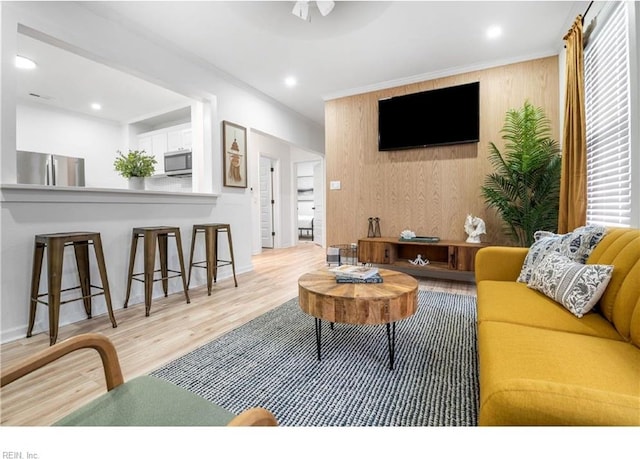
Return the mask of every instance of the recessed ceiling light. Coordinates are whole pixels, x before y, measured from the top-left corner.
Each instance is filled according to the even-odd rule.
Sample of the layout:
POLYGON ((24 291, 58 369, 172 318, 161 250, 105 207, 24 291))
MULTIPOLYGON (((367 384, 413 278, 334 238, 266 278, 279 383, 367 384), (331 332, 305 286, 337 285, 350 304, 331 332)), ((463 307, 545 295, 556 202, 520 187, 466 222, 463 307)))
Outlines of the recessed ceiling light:
POLYGON ((92 109, 98 111, 96 110, 101 110, 101 104, 97 103, 92 103, 91 106, 92 109))
POLYGON ((15 61, 15 65, 17 68, 24 69, 33 69, 36 67, 36 63, 32 60, 23 56, 17 55, 16 54, 15 61))
POLYGON ((489 39, 493 39, 497 38, 502 35, 502 28, 499 26, 495 26, 495 25, 488 28, 486 34, 489 39))
POLYGON ((289 87, 293 87, 296 86, 297 82, 297 80, 295 77, 291 76, 285 78, 285 85, 289 87))

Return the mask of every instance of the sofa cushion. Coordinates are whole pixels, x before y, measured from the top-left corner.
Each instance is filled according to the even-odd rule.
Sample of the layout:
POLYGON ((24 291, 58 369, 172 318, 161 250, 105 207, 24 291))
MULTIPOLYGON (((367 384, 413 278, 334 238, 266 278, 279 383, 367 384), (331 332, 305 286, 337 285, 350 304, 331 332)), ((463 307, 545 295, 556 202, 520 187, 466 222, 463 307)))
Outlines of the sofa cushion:
POLYGON ((545 231, 537 231, 534 235, 535 242, 531 246, 522 266, 520 274, 517 281, 525 283, 529 282, 535 266, 543 260, 547 254, 557 252, 566 256, 573 261, 584 264, 594 248, 604 236, 606 232, 606 228, 602 226, 594 225, 580 227, 569 233, 563 234, 556 234, 545 231))
POLYGON ((630 343, 577 334, 554 331, 502 322, 483 321, 478 326, 480 397, 479 425, 640 425, 640 350, 630 343))
POLYGON ((109 391, 58 421, 55 425, 66 426, 223 426, 233 419, 234 414, 193 393, 160 379, 150 376, 139 376, 109 391))
POLYGON ((586 263, 591 264, 608 264, 614 266, 612 277, 599 303, 599 310, 608 320, 612 322, 618 331, 624 338, 632 341, 636 346, 640 347, 640 245, 640 229, 614 228, 608 231, 606 235, 593 251, 586 263))
POLYGON ((487 280, 477 283, 477 322, 494 321, 533 326, 551 330, 556 330, 606 338, 616 340, 623 340, 614 326, 601 315, 593 311, 585 315, 579 320, 571 313, 561 305, 539 292, 528 288, 525 284, 508 281, 491 281, 487 280))
POLYGON ((527 286, 541 292, 550 298, 558 302, 579 318, 592 309, 603 294, 610 280, 613 266, 609 265, 586 265, 574 262, 567 257, 558 253, 550 253, 534 269, 527 286))

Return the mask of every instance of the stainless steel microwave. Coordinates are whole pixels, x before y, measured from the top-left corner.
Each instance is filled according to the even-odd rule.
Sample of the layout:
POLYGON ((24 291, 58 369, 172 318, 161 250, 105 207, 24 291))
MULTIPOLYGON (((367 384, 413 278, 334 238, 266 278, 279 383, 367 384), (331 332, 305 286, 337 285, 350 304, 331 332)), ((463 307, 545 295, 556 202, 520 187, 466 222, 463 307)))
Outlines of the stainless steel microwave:
POLYGON ((187 176, 192 174, 192 152, 189 150, 179 150, 164 153, 164 166, 165 174, 169 176, 187 176))

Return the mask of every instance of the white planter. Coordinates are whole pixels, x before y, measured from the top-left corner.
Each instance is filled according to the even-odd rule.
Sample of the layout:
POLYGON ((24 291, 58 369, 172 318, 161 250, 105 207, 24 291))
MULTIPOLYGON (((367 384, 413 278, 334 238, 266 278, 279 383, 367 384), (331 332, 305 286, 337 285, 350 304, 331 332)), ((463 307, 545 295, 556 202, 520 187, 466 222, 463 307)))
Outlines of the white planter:
POLYGON ((145 178, 143 177, 131 177, 128 179, 128 183, 129 189, 134 190, 144 190, 145 188, 145 178))

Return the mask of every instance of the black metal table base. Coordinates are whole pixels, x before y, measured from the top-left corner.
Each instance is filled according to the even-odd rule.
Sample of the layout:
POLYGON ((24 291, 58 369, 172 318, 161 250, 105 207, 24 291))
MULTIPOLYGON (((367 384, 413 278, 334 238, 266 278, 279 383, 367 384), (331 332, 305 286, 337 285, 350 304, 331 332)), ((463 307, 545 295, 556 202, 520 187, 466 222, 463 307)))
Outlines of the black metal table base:
MULTIPOLYGON (((394 369, 395 349, 395 335, 396 337, 395 328, 395 322, 386 324, 386 330, 388 347, 389 359, 389 367, 392 371, 394 369)), ((318 318, 315 318, 315 332, 316 336, 317 358, 319 362, 321 359, 321 344, 322 320, 318 318)), ((330 324, 331 329, 335 328, 332 321, 330 324)))

